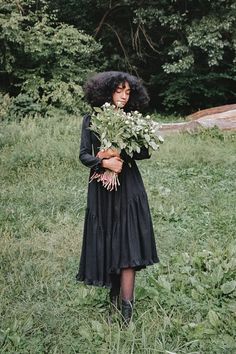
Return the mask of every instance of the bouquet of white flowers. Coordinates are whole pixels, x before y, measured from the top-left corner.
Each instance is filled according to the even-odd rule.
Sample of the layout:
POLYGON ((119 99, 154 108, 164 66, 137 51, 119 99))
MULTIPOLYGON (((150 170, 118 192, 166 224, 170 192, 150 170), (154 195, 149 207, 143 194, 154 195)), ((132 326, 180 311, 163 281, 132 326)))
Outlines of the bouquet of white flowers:
MULTIPOLYGON (((92 113, 90 130, 93 131, 101 142, 100 150, 113 149, 119 150, 124 149, 129 156, 132 157, 134 152, 140 153, 142 145, 153 150, 157 150, 159 146, 158 143, 164 141, 162 137, 159 134, 159 124, 151 119, 149 115, 144 117, 142 114, 136 111, 126 113, 122 108, 118 108, 106 102, 101 108, 94 107, 95 113, 92 113)), ((103 186, 109 190, 117 189, 119 184, 118 174, 110 170, 106 170, 102 173, 94 173, 91 178, 90 181, 97 179, 98 182, 102 182, 103 186)))

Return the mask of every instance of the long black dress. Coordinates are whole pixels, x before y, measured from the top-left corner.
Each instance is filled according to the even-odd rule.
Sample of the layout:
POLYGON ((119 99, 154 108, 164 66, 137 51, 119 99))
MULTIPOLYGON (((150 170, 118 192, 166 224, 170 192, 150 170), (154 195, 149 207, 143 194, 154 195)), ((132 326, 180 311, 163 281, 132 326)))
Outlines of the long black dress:
MULTIPOLYGON (((152 223, 147 197, 141 176, 135 161, 136 160, 146 159, 150 157, 147 149, 143 147, 140 153, 135 153, 132 159, 122 150, 121 157, 124 161, 122 171, 119 175, 120 185, 116 191, 108 191, 102 186, 101 182, 93 181, 88 186, 87 206, 84 225, 83 243, 79 271, 75 278, 79 281, 83 281, 86 284, 93 285, 111 287, 110 274, 113 273, 119 274, 122 268, 132 267, 139 270, 155 263, 159 261, 157 254, 152 223)), ((101 161, 96 155, 99 150, 100 143, 95 134, 88 129, 90 122, 90 116, 86 115, 83 119, 80 152, 80 159, 83 164, 91 169, 90 176, 96 171, 98 172, 102 170, 101 161)))

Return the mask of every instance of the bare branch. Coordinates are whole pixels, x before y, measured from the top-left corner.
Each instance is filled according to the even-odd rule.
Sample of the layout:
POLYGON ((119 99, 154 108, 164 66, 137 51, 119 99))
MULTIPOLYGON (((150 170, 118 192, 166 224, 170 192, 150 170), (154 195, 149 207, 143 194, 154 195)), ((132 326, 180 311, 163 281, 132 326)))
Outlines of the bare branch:
MULTIPOLYGON (((94 36, 96 37, 100 31, 102 27, 104 24, 104 23, 109 15, 113 12, 121 8, 129 6, 127 5, 120 5, 118 4, 114 6, 109 8, 105 13, 102 18, 100 22, 95 31, 95 32, 94 36)), ((110 5, 111 7, 111 2, 110 5)))
POLYGON ((160 50, 159 52, 155 47, 157 47, 157 46, 152 40, 150 36, 148 36, 148 35, 144 27, 145 26, 140 25, 140 28, 148 44, 153 51, 159 54, 160 54, 160 50))
POLYGON ((140 30, 140 24, 139 24, 134 34, 133 35, 132 41, 133 45, 133 47, 137 55, 141 58, 142 58, 141 44, 140 35, 139 36, 140 30))
POLYGON ((15 0, 16 5, 22 15, 24 14, 24 10, 22 6, 21 5, 19 0, 15 0))
POLYGON ((132 66, 131 65, 128 57, 124 46, 118 33, 110 24, 106 23, 103 24, 105 25, 111 29, 114 34, 115 34, 117 38, 119 43, 124 55, 125 59, 126 62, 130 69, 132 70, 132 66))

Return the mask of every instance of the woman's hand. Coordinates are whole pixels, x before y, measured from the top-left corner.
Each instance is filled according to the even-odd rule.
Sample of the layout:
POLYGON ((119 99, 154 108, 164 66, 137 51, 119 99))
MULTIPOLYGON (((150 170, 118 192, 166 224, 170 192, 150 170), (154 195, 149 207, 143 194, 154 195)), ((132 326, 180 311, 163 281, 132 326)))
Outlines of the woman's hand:
POLYGON ((103 167, 117 173, 120 173, 122 169, 123 164, 123 160, 116 156, 106 159, 102 160, 102 167, 103 167))
POLYGON ((114 149, 110 148, 108 149, 99 151, 97 155, 97 157, 101 158, 102 159, 108 159, 112 157, 120 157, 120 155, 117 149, 114 149))

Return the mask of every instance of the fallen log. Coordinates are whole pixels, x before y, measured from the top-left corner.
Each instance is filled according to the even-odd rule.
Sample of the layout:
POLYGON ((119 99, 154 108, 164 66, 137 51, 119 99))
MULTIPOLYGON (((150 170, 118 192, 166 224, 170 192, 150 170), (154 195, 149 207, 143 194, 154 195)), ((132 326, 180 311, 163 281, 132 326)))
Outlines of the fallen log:
POLYGON ((236 130, 236 104, 231 105, 227 105, 203 110, 186 117, 187 122, 175 123, 163 123, 160 129, 161 133, 165 136, 165 133, 169 133, 182 132, 186 131, 191 133, 195 131, 200 128, 210 128, 217 127, 222 130, 232 130, 232 131, 236 130))
POLYGON ((236 110, 236 104, 232 104, 230 105, 226 105, 215 107, 210 108, 208 109, 200 110, 192 114, 187 116, 186 119, 187 120, 195 120, 204 116, 212 115, 214 114, 226 112, 233 110, 236 110))

